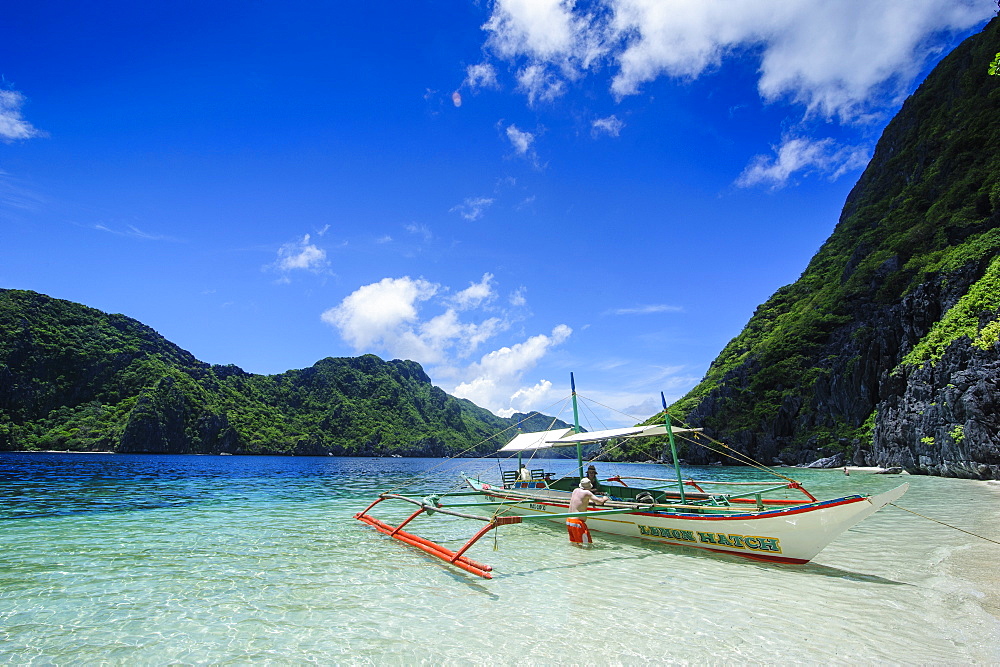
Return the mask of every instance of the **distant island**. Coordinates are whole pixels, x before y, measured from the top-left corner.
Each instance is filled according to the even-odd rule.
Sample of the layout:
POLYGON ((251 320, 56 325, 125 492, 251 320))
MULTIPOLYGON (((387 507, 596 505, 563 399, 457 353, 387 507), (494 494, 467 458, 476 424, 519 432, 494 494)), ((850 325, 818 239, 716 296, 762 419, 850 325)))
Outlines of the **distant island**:
POLYGON ((235 366, 207 365, 134 319, 24 290, 0 290, 0 450, 112 451, 126 453, 199 453, 385 456, 396 454, 415 456, 481 455, 498 450, 497 435, 508 429, 507 440, 520 418, 528 430, 548 428, 553 419, 538 415, 501 418, 467 400, 452 397, 433 384, 417 362, 384 361, 374 355, 324 359, 309 368, 268 376, 248 373, 235 366))

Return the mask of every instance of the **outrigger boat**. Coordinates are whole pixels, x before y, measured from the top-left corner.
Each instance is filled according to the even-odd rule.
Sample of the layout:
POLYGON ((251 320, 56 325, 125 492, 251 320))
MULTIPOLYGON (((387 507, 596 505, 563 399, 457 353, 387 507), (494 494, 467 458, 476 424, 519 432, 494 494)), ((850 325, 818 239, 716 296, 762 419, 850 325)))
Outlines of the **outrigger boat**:
POLYGON ((673 425, 662 393, 664 424, 586 432, 581 431, 575 383, 571 375, 574 428, 519 434, 498 451, 517 455, 518 468, 524 451, 570 446, 577 447, 578 476, 554 480, 542 469, 531 470, 528 479, 521 479, 517 471, 503 471, 500 484, 461 474, 469 490, 419 498, 395 493, 383 493, 355 518, 390 536, 482 578, 492 578, 492 567, 468 558, 465 553, 483 536, 500 526, 540 519, 563 523, 568 518, 585 517, 591 530, 778 563, 806 564, 840 534, 907 492, 908 483, 878 495, 854 495, 819 501, 799 483, 770 470, 784 482, 730 482, 683 480, 674 437, 701 431, 673 425), (598 481, 599 489, 609 500, 584 512, 568 512, 571 494, 583 476, 583 446, 611 441, 664 435, 668 437, 675 474, 673 479, 615 476, 598 481), (403 529, 418 517, 438 513, 483 522, 482 527, 457 552, 403 529), (395 527, 370 515, 370 511, 384 500, 399 500, 416 506, 414 513, 395 527), (764 497, 791 489, 804 494, 805 499, 764 497), (489 516, 467 513, 468 508, 493 509, 489 516), (709 488, 718 485, 735 488, 731 492, 709 488))

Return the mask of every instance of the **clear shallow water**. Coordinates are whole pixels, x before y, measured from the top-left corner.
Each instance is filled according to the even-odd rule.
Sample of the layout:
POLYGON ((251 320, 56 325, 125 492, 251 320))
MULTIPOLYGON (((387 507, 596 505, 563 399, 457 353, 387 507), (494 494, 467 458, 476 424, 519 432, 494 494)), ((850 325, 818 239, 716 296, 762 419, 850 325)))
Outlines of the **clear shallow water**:
MULTIPOLYGON (((1000 626, 997 603, 999 547, 888 507, 843 535, 807 566, 776 566, 596 534, 596 547, 585 551, 568 545, 564 530, 549 523, 504 527, 496 540, 484 538, 468 555, 495 567, 490 582, 451 568, 352 519, 380 491, 411 482, 414 474, 438 467, 409 492, 452 487, 458 470, 496 474, 496 463, 418 459, 151 456, 0 453, 0 664, 318 663, 323 664, 635 664, 677 662, 987 663, 1000 661, 1000 626)), ((999 532, 1000 487, 959 480, 798 470, 790 473, 819 496, 878 492, 908 480, 912 486, 898 504, 995 539, 999 532)), ((439 516, 417 521, 413 531, 454 547, 469 538, 473 525, 439 516)), ((600 474, 669 475, 663 466, 599 463, 600 474)), ((740 478, 743 469, 713 468, 688 471, 697 478, 740 478)), ((382 504, 375 515, 391 521, 409 512, 382 504)), ((570 461, 546 461, 547 469, 571 470, 570 461)))

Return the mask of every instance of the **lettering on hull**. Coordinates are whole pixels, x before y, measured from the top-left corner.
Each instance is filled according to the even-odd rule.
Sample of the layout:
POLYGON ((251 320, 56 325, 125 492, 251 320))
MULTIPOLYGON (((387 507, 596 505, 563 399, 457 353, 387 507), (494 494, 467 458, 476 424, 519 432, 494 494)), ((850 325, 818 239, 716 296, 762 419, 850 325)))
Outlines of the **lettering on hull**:
POLYGON ((641 536, 658 537, 678 541, 774 553, 781 553, 780 540, 772 537, 740 535, 723 533, 695 531, 639 525, 638 526, 641 536))

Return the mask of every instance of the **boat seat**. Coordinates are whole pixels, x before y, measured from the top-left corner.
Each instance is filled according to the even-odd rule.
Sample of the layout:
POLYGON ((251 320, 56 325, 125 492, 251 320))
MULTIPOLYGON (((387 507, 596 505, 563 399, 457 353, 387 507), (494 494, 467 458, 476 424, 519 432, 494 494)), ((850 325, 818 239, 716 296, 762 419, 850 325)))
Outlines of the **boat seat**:
POLYGON ((544 476, 545 472, 544 469, 534 469, 530 471, 532 481, 533 480, 544 480, 544 476))
POLYGON ((517 481, 518 477, 518 471, 502 471, 502 480, 504 488, 509 488, 517 481))

